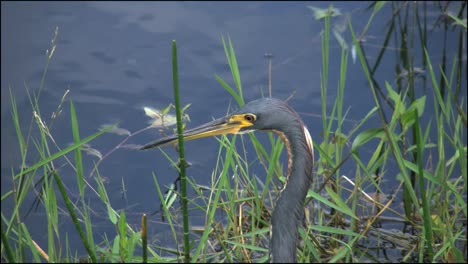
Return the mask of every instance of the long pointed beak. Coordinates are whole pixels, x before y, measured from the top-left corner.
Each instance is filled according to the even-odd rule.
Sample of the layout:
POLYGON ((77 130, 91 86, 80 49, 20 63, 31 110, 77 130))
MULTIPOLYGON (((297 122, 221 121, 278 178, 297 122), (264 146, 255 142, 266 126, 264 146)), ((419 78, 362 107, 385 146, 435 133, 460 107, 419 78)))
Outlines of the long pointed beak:
MULTIPOLYGON (((231 116, 218 119, 212 121, 192 129, 186 130, 183 135, 185 141, 207 137, 228 134, 234 134, 238 132, 241 128, 252 125, 252 124, 241 119, 236 116, 231 116)), ((178 141, 178 134, 173 134, 175 135, 168 136, 147 144, 139 149, 142 150, 154 148, 173 143, 178 141)))

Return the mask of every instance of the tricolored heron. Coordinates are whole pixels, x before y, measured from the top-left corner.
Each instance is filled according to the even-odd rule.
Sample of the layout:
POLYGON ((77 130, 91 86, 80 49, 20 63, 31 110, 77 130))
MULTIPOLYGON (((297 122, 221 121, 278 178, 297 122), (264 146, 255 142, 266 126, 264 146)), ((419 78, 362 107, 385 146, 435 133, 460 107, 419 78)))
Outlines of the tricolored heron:
MULTIPOLYGON (((288 165, 287 180, 277 200, 271 220, 270 262, 297 262, 296 247, 298 236, 298 228, 301 224, 304 216, 304 204, 306 195, 312 182, 313 154, 313 146, 311 137, 300 116, 284 101, 272 98, 262 98, 248 103, 241 109, 235 113, 194 128, 184 131, 184 140, 189 140, 212 136, 227 134, 236 134, 250 132, 257 130, 270 131, 277 133, 285 143, 288 155, 288 165)), ((140 149, 149 149, 178 141, 178 135, 172 135, 145 145, 140 149)))

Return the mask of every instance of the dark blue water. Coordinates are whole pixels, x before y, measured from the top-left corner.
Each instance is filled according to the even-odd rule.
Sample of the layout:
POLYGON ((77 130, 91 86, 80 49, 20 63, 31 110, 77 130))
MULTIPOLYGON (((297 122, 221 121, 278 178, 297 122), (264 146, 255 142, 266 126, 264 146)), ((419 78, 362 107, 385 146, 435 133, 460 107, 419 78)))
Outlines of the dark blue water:
MULTIPOLYGON (((76 107, 82 137, 95 133, 101 125, 118 122, 122 128, 134 132, 146 126, 148 120, 141 107, 148 106, 160 109, 173 102, 171 63, 171 40, 177 40, 179 60, 179 77, 182 104, 192 104, 187 112, 191 119, 189 128, 224 115, 235 102, 214 78, 216 74, 234 87, 220 37, 230 37, 234 46, 239 66, 246 102, 268 93, 268 81, 266 53, 272 53, 272 71, 273 97, 284 99, 293 96, 289 103, 300 113, 316 141, 321 142, 320 74, 322 70, 320 34, 324 22, 315 20, 306 2, 193 3, 189 2, 91 3, 86 2, 52 3, 9 2, 2 3, 1 142, 2 195, 12 187, 11 169, 17 172, 21 162, 16 136, 11 120, 9 90, 15 95, 23 133, 27 133, 32 113, 25 86, 36 92, 45 66, 45 55, 57 26, 59 31, 55 53, 49 67, 39 104, 46 123, 67 90, 76 107)), ((159 151, 143 152, 119 148, 100 163, 99 172, 108 180, 107 187, 110 200, 115 209, 126 209, 130 224, 138 226, 141 213, 150 213, 160 208, 151 173, 155 171, 160 183, 166 186, 174 181, 177 174, 159 151)), ((344 105, 349 114, 342 131, 350 131, 375 104, 358 61, 355 65, 350 57, 346 82, 344 105)), ((211 175, 217 156, 218 144, 214 138, 186 143, 186 156, 193 164, 188 173, 201 184, 210 185, 211 175)), ((386 23, 392 14, 388 7, 373 23, 367 34, 366 51, 371 61, 375 58, 383 42, 386 23)), ((339 74, 340 44, 331 36, 328 102, 329 110, 336 96, 339 74)), ((369 3, 337 3, 333 6, 351 17, 354 30, 358 32, 364 28, 370 13, 363 10, 369 3)), ((73 141, 69 115, 69 104, 66 100, 62 116, 54 122, 53 135, 58 145, 63 148, 73 141)), ((95 212, 93 223, 101 227, 94 236, 100 242, 105 232, 114 233, 114 228, 106 218, 106 210, 93 194, 95 212)), ((44 212, 40 209, 26 220, 32 237, 45 245, 46 241, 44 212)), ((394 53, 387 53, 375 77, 395 85, 394 53)), ((92 141, 90 145, 105 155, 125 138, 111 133, 92 141)), ((73 171, 68 167, 63 167, 61 174, 71 193, 78 194, 73 171)), ((131 138, 128 143, 143 144, 159 137, 157 129, 131 138)), ((63 228, 69 232, 70 241, 78 241, 78 237, 71 227, 67 216, 62 216, 63 228)), ((436 30, 431 35, 431 50, 441 50, 442 44, 436 30)), ((87 155, 85 159, 85 171, 88 176, 97 157, 87 155)), ((11 215, 12 200, 2 201, 2 214, 11 215)), ((167 226, 155 224, 150 232, 160 234, 167 231, 167 226)), ((377 127, 381 125, 376 117, 363 128, 377 127)), ((32 164, 39 159, 33 150, 27 162, 32 164)), ((192 224, 203 225, 203 218, 194 216, 192 224)), ((398 184, 392 177, 387 192, 398 184)), ((349 30, 342 34, 350 44, 349 30)), ((436 54, 434 65, 439 65, 441 57, 436 54)), ((176 153, 168 147, 167 152, 175 159, 176 153)), ((388 174, 392 175, 399 170, 389 167, 388 174)), ((313 3, 325 9, 329 3, 313 3)), ((343 23, 338 17, 333 23, 343 23)), ((352 167, 345 174, 352 175, 352 167)), ((159 221, 155 215, 150 221, 159 221)), ((433 13, 428 19, 436 19, 433 13)), ((62 159, 57 165, 65 164, 62 159)))

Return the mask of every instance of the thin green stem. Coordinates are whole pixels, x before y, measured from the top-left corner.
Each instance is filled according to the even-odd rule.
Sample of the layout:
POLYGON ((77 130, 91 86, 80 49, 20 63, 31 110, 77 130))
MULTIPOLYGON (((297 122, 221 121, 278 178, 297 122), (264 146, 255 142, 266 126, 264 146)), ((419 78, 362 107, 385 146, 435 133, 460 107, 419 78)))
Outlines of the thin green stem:
POLYGON ((147 263, 148 261, 148 254, 147 235, 147 216, 148 215, 144 214, 142 216, 142 229, 141 233, 142 245, 142 256, 143 260, 142 261, 143 263, 147 263))
POLYGON ((172 46, 172 53, 173 75, 173 82, 175 105, 177 124, 179 151, 180 162, 179 163, 179 176, 181 180, 182 210, 183 217, 184 241, 184 251, 185 261, 187 264, 190 260, 189 226, 188 215, 187 186, 186 171, 185 173, 186 163, 184 153, 183 130, 180 101, 179 92, 178 74, 177 53, 176 41, 173 39, 172 46))

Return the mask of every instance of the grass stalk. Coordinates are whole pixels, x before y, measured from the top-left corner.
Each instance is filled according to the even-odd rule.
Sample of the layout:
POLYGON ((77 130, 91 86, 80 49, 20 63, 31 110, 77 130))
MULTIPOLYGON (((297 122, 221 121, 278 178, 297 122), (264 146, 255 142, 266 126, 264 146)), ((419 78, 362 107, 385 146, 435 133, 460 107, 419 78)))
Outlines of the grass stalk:
POLYGON ((176 114, 177 122, 178 144, 179 148, 179 176, 181 180, 181 198, 182 204, 183 226, 184 255, 186 263, 190 262, 190 248, 189 225, 188 213, 187 190, 186 164, 184 148, 183 131, 183 126, 181 114, 181 109, 179 91, 178 71, 177 56, 177 49, 176 42, 174 39, 172 42, 172 60, 173 78, 173 82, 175 105, 176 114))
POLYGON ((141 224, 142 228, 141 230, 142 248, 142 253, 143 263, 147 263, 148 261, 148 249, 147 230, 147 215, 145 214, 142 215, 141 224))

